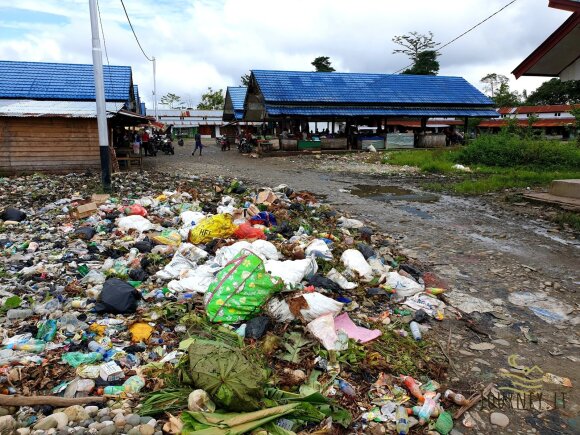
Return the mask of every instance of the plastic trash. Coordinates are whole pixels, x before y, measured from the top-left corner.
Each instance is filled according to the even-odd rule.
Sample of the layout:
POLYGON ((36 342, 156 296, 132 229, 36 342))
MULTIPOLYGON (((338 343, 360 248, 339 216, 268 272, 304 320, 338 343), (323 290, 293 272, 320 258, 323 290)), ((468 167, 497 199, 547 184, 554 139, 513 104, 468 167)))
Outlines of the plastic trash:
POLYGON ((373 277, 373 273, 371 267, 364 257, 360 251, 353 249, 346 249, 341 256, 341 260, 345 267, 358 275, 362 279, 365 281, 370 281, 373 277))
POLYGON ((283 283, 266 272, 263 261, 256 255, 248 251, 242 251, 227 265, 217 274, 215 282, 210 285, 205 297, 206 312, 210 320, 214 322, 229 323, 246 320, 256 313, 271 296, 282 289, 283 283))
POLYGON ((266 236, 262 229, 253 227, 250 223, 243 223, 237 227, 233 234, 236 238, 241 239, 260 239, 265 240, 266 236))
POLYGON ((36 338, 42 340, 46 342, 51 342, 55 338, 57 330, 57 320, 52 319, 48 319, 40 324, 37 334, 36 338))
POLYGON ((409 326, 414 339, 417 341, 419 341, 422 339, 422 335, 418 323, 414 321, 410 322, 409 326))
POLYGON ((313 320, 307 324, 306 329, 316 337, 325 348, 330 351, 333 350, 338 351, 348 349, 348 337, 343 333, 337 333, 334 322, 334 318, 332 314, 325 314, 313 320))
POLYGON ((338 331, 344 331, 350 339, 353 339, 361 343, 365 343, 373 340, 377 338, 382 334, 380 330, 376 329, 372 330, 366 328, 360 327, 354 324, 347 313, 344 313, 334 318, 335 328, 338 331))
POLYGON ((346 290, 350 290, 355 288, 358 286, 356 283, 350 282, 340 273, 335 269, 333 268, 328 272, 327 277, 328 278, 338 284, 342 289, 346 290))
POLYGON ((419 402, 423 402, 425 399, 419 387, 419 386, 414 378, 410 376, 405 376, 403 375, 400 377, 403 382, 404 386, 406 387, 413 397, 415 397, 419 402))
POLYGON ((205 390, 198 389, 191 392, 188 397, 188 410, 196 412, 214 412, 216 408, 215 405, 205 390))
POLYGON ((395 417, 396 421, 396 433, 399 435, 404 435, 408 434, 409 430, 409 422, 407 410, 403 406, 399 405, 397 408, 395 417))
POLYGON ((456 404, 460 406, 467 405, 468 401, 462 394, 456 393, 451 390, 446 390, 444 394, 444 398, 452 401, 456 404))
POLYGON ((134 324, 128 329, 131 334, 131 340, 134 342, 144 342, 148 340, 152 333, 154 329, 153 327, 146 323, 139 322, 134 324))
POLYGON ((81 353, 83 352, 69 352, 62 355, 62 361, 67 363, 75 368, 81 365, 86 364, 91 364, 95 362, 103 360, 103 355, 97 352, 81 353))
POLYGON ((396 272, 389 272, 387 276, 387 280, 386 284, 392 288, 395 292, 397 296, 402 298, 411 296, 424 290, 422 285, 407 277, 403 276, 396 272))
POLYGON ((343 228, 350 229, 356 229, 364 227, 364 223, 362 221, 354 219, 349 219, 344 217, 340 217, 338 220, 339 226, 343 228))
MULTIPOLYGON (((341 311, 344 304, 328 297, 317 292, 303 294, 297 297, 303 298, 309 308, 300 309, 300 314, 305 322, 310 322, 326 314, 330 314, 334 317, 341 311)), ((273 297, 267 304, 267 311, 269 315, 279 322, 286 322, 296 319, 292 313, 287 302, 273 297)))
POLYGON ((85 240, 90 240, 94 237, 96 233, 95 229, 91 227, 84 226, 78 228, 74 231, 74 235, 79 238, 85 240))
POLYGON ((148 214, 147 210, 141 205, 139 204, 134 204, 132 205, 120 208, 121 212, 128 216, 137 215, 144 217, 146 217, 148 214))
POLYGON ((133 229, 141 233, 149 231, 155 228, 155 225, 150 222, 149 220, 142 216, 135 215, 118 218, 117 225, 121 230, 126 231, 133 229))
POLYGON ((355 398, 357 395, 355 390, 352 385, 345 381, 341 379, 338 382, 340 390, 347 396, 351 398, 355 398))
POLYGON ((236 228, 232 221, 231 215, 221 214, 208 217, 200 222, 189 232, 188 241, 195 245, 209 242, 217 238, 223 238, 231 236, 234 232, 236 228))
POLYGON ((315 239, 306 247, 305 251, 305 255, 309 257, 314 255, 316 258, 320 258, 327 261, 332 261, 333 257, 331 250, 328 244, 324 240, 320 239, 315 239))
POLYGON ((260 339, 265 333, 269 325, 270 321, 269 317, 265 316, 258 316, 248 321, 246 325, 244 337, 247 338, 256 339, 260 339))
POLYGON ((10 321, 20 320, 28 318, 34 315, 34 314, 33 310, 29 309, 25 309, 16 308, 12 309, 11 309, 6 312, 6 318, 10 321))
POLYGON ((318 274, 316 274, 309 278, 308 279, 308 283, 316 287, 316 288, 320 288, 328 290, 335 292, 340 293, 342 289, 337 283, 330 279, 318 274))
POLYGON ((91 270, 81 279, 81 283, 95 285, 102 284, 106 281, 106 277, 101 271, 95 270, 91 270))
POLYGON ((180 279, 170 281, 167 285, 167 287, 171 292, 182 293, 186 292, 205 293, 211 284, 215 279, 215 274, 220 268, 210 265, 205 264, 200 266, 199 266, 192 270, 187 270, 180 274, 180 279))
POLYGON ((26 213, 18 209, 11 207, 6 207, 8 208, 4 209, 0 215, 0 219, 5 221, 9 221, 20 222, 26 219, 27 216, 26 213))
POLYGON ((424 402, 418 414, 419 420, 419 424, 423 425, 429 420, 434 411, 437 406, 437 401, 440 396, 439 392, 434 398, 425 397, 424 402))
POLYGON ((272 213, 263 211, 258 213, 250 218, 250 223, 253 225, 258 224, 263 225, 267 227, 274 226, 278 226, 277 221, 275 217, 272 213))
POLYGON ((280 261, 270 260, 266 261, 265 266, 267 271, 274 276, 282 279, 287 286, 290 286, 298 284, 305 278, 309 278, 317 272, 318 268, 316 261, 313 257, 301 260, 294 260, 280 261))
POLYGON ((182 237, 178 231, 174 230, 165 229, 161 233, 150 236, 151 240, 157 244, 173 246, 179 246, 182 241, 182 237))
POLYGON ((99 302, 95 305, 95 310, 100 313, 106 312, 116 314, 132 313, 136 311, 138 302, 141 298, 141 294, 130 285, 122 280, 115 278, 110 278, 104 283, 99 302))

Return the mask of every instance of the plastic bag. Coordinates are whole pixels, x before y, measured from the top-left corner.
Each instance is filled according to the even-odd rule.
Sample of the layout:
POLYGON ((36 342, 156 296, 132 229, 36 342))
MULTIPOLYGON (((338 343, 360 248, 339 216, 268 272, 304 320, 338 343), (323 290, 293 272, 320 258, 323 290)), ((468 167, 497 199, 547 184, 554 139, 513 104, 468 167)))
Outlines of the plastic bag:
POLYGON ((348 347, 348 336, 344 333, 338 333, 335 329, 334 319, 332 314, 326 314, 315 319, 309 323, 306 327, 321 343, 327 350, 346 350, 348 347))
POLYGON ((340 227, 350 229, 357 229, 361 228, 365 225, 362 221, 354 219, 349 219, 344 217, 340 217, 338 220, 339 224, 340 227))
POLYGON ((263 231, 259 228, 255 228, 249 223, 244 223, 237 227, 234 233, 234 236, 239 239, 261 239, 265 241, 266 237, 263 231))
POLYGON ((387 280, 386 284, 395 290, 395 294, 399 297, 408 297, 423 291, 424 287, 415 281, 410 278, 403 276, 396 272, 389 272, 387 276, 387 280))
POLYGON ((263 262, 258 256, 248 251, 242 251, 227 265, 217 274, 216 281, 211 284, 205 296, 206 313, 211 321, 223 323, 234 323, 252 317, 273 294, 281 290, 283 286, 282 281, 274 278, 266 273, 263 262))
POLYGON ((82 353, 80 352, 69 352, 62 355, 62 361, 67 363, 75 368, 81 365, 95 363, 93 362, 102 361, 103 355, 97 352, 82 353))
POLYGON ((330 261, 334 258, 328 244, 324 240, 320 239, 316 239, 309 244, 305 250, 305 255, 308 256, 314 255, 315 257, 320 258, 327 261, 330 261))
POLYGON ((165 229, 161 233, 151 236, 151 240, 158 244, 174 246, 178 246, 181 244, 182 238, 179 232, 175 230, 165 229))
POLYGON ((179 293, 190 292, 205 293, 211 284, 215 279, 215 274, 220 268, 205 264, 200 266, 199 266, 194 270, 190 270, 183 274, 181 276, 179 280, 173 280, 168 283, 167 287, 170 291, 179 293))
POLYGON ((370 281, 373 277, 373 273, 371 267, 365 259, 361 252, 355 249, 349 249, 344 251, 341 257, 341 260, 345 267, 350 270, 357 273, 364 281, 370 281))
POLYGON ((151 335, 154 329, 153 327, 146 323, 138 322, 140 323, 135 323, 128 329, 131 334, 133 342, 146 342, 151 335))
POLYGON ((273 260, 279 260, 280 254, 275 246, 270 242, 263 240, 257 240, 251 243, 251 251, 262 257, 266 259, 273 260))
POLYGON ((137 215, 144 217, 146 217, 148 213, 147 211, 142 205, 138 204, 133 204, 133 205, 122 207, 118 210, 128 216, 137 215))
MULTIPOLYGON (((303 298, 309 307, 300 310, 300 314, 305 321, 309 322, 323 315, 328 314, 337 315, 341 311, 344 304, 316 292, 302 294, 297 298, 303 298)), ((266 309, 269 315, 279 322, 288 322, 294 320, 295 317, 290 310, 288 303, 282 299, 276 298, 272 298, 267 305, 266 309)))
POLYGON ((280 261, 270 260, 265 263, 266 270, 274 276, 281 278, 287 286, 299 284, 304 278, 307 278, 317 273, 318 267, 316 260, 312 257, 306 259, 291 261, 292 260, 284 261, 280 261))
POLYGON ((115 314, 134 313, 136 310, 138 302, 142 295, 130 285, 124 281, 114 278, 109 278, 104 284, 100 297, 100 301, 96 304, 95 309, 98 313, 106 312, 115 314))
POLYGON ((190 226, 194 226, 201 221, 206 218, 205 213, 188 210, 186 211, 185 211, 180 214, 180 218, 183 224, 186 225, 190 226))
POLYGON ((231 236, 234 232, 236 228, 232 221, 231 215, 221 214, 208 217, 197 224, 194 228, 190 230, 188 240, 190 243, 195 244, 207 243, 217 238, 223 238, 231 236))
POLYGON ((271 226, 277 226, 277 222, 275 217, 272 213, 263 211, 255 215, 250 218, 250 222, 253 224, 260 224, 268 227, 271 226))
POLYGON ((141 233, 154 229, 156 227, 150 221, 142 216, 136 215, 120 217, 117 223, 120 230, 127 231, 131 229, 135 229, 141 233))
POLYGON ((246 241, 240 241, 231 245, 222 247, 216 251, 216 255, 214 259, 215 263, 221 266, 224 266, 228 263, 238 254, 245 249, 252 250, 252 244, 246 241))
POLYGON ((155 275, 156 277, 164 279, 171 279, 179 277, 182 273, 186 271, 195 269, 197 266, 197 264, 187 258, 179 252, 177 252, 172 259, 163 269, 158 271, 155 275))

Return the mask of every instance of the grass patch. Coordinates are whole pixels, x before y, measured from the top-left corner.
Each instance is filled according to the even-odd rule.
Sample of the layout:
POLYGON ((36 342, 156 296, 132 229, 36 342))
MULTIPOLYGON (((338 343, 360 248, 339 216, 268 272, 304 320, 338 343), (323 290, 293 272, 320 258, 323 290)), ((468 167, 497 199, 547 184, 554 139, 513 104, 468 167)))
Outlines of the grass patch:
POLYGON ((388 164, 414 166, 425 172, 442 174, 451 173, 455 175, 454 180, 424 184, 426 188, 437 191, 444 191, 460 194, 475 195, 507 189, 545 186, 555 179, 580 178, 580 149, 573 143, 540 140, 529 137, 522 137, 504 132, 496 135, 482 135, 465 147, 451 150, 443 149, 398 151, 385 153, 381 162, 388 164), (472 172, 464 172, 454 168, 455 163, 469 166, 472 172))
POLYGON ((580 213, 570 212, 562 212, 557 214, 555 218, 552 220, 562 227, 567 226, 576 231, 580 231, 580 213))

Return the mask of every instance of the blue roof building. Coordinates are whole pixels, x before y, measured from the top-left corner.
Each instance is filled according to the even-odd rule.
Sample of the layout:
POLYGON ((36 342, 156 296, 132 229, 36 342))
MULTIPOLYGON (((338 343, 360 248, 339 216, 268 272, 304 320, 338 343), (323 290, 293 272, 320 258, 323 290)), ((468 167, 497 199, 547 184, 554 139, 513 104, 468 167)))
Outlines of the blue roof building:
POLYGON ((244 121, 258 121, 290 118, 308 120, 323 120, 357 118, 367 118, 384 119, 391 117, 412 117, 425 119, 431 117, 497 117, 492 101, 461 77, 428 76, 420 75, 398 75, 355 73, 337 73, 252 70, 244 106, 244 121))
POLYGON ((224 121, 239 121, 243 119, 244 111, 244 103, 246 96, 247 91, 247 87, 228 87, 226 93, 225 101, 224 105, 223 118, 224 121))
MULTIPOLYGON (((95 101, 95 96, 93 66, 88 64, 74 64, 12 61, 0 61, 0 99, 60 100, 79 101, 95 101)), ((132 71, 130 66, 104 66, 105 99, 109 102, 134 102, 135 97, 132 85, 132 71)))

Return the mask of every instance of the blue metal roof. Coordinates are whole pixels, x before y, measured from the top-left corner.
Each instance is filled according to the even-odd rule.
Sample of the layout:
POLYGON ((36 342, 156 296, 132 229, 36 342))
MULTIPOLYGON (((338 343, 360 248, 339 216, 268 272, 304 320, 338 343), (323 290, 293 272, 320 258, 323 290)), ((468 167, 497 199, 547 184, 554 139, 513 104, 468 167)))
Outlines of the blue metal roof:
MULTIPOLYGON (((42 99, 53 100, 69 100, 86 101, 95 100, 93 66, 86 64, 74 64, 4 61, 0 61, 0 98, 42 99)), ((127 102, 130 98, 130 88, 132 80, 132 72, 130 66, 104 66, 105 97, 107 101, 127 102)))
POLYGON ((266 104, 265 108, 269 116, 299 116, 322 117, 350 117, 381 116, 385 117, 394 116, 417 117, 498 117, 497 111, 487 108, 428 108, 406 107, 381 107, 373 106, 369 107, 353 106, 294 106, 272 105, 266 104))
POLYGON ((234 116, 236 120, 242 120, 244 113, 244 103, 247 91, 247 87, 227 87, 227 93, 229 94, 232 104, 234 112, 234 116))
POLYGON ((253 70, 252 73, 256 80, 266 103, 285 103, 384 104, 409 104, 430 105, 443 104, 492 106, 493 102, 463 78, 457 77, 414 75, 398 75, 355 73, 337 73, 253 70))

